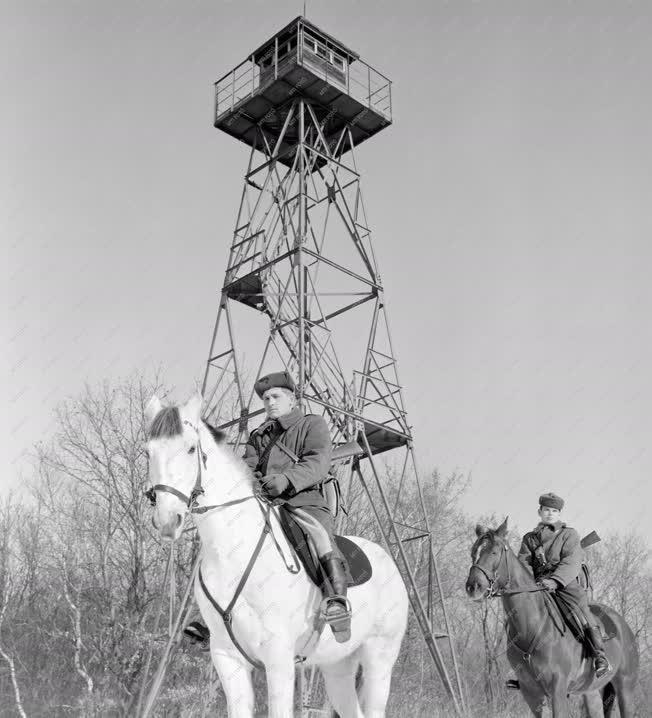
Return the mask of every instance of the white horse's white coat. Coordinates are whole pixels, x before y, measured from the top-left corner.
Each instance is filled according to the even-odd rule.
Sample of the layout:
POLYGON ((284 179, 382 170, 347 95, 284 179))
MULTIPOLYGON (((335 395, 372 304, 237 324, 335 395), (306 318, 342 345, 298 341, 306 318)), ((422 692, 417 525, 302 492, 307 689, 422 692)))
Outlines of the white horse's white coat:
MULTIPOLYGON (((336 643, 328 626, 305 663, 321 667, 328 695, 340 718, 381 718, 385 713, 392 671, 407 624, 408 600, 405 586, 391 557, 379 545, 358 537, 350 537, 366 551, 374 570, 370 581, 348 590, 353 613, 350 642, 336 643), (359 703, 355 688, 355 674, 360 664, 363 670, 363 684, 359 703)), ((268 689, 268 715, 272 718, 293 717, 294 657, 312 648, 313 623, 321 601, 321 591, 311 583, 303 569, 294 576, 287 569, 272 540, 268 536, 233 612, 233 631, 249 655, 265 665, 268 689)), ((149 440, 150 483, 169 485, 189 496, 197 475, 197 431, 207 459, 205 470, 202 466, 202 483, 205 493, 199 500, 200 505, 219 504, 253 494, 250 474, 243 462, 215 441, 200 419, 202 396, 196 395, 179 409, 184 433, 179 436, 149 440)), ((242 503, 193 516, 202 541, 201 569, 206 586, 222 609, 229 604, 259 539, 264 523, 258 501, 251 499, 242 503)), ((210 653, 226 694, 230 718, 251 718, 254 713, 251 667, 234 646, 222 621, 196 581, 195 598, 211 634, 210 653)), ((161 535, 174 541, 181 531, 181 517, 187 510, 180 498, 166 492, 158 492, 154 520, 161 535)), ((293 555, 275 518, 272 527, 287 559, 293 555)), ((153 397, 146 409, 147 427, 162 407, 157 397, 153 397)))

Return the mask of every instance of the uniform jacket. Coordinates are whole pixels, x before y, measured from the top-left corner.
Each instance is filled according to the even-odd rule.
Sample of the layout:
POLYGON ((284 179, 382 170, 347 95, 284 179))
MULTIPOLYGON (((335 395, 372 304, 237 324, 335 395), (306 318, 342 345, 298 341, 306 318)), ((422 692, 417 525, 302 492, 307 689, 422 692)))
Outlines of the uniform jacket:
POLYGON ((572 584, 580 573, 583 553, 578 532, 561 521, 551 525, 545 525, 541 523, 532 531, 527 533, 523 538, 518 558, 532 569, 534 576, 537 580, 544 577, 554 579, 562 589, 572 584), (538 562, 535 552, 541 543, 548 563, 544 567, 538 562))
POLYGON ((251 469, 255 470, 260 457, 274 433, 274 425, 277 420, 285 432, 271 450, 267 463, 266 474, 284 474, 290 483, 290 488, 282 498, 288 497, 288 504, 295 506, 317 506, 327 508, 327 504, 317 487, 327 476, 330 468, 332 456, 332 442, 326 421, 320 416, 309 414, 305 416, 299 408, 295 408, 290 413, 275 420, 268 420, 251 433, 245 447, 244 460, 251 469), (296 462, 282 448, 281 444, 300 460, 296 462))

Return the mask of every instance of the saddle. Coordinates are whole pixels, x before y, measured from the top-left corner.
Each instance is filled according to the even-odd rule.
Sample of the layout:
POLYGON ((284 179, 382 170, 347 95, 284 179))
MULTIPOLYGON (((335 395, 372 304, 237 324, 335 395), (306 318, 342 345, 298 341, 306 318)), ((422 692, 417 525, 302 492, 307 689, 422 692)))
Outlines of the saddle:
MULTIPOLYGON (((560 599, 558 595, 545 593, 547 609, 551 619, 560 634, 564 634, 567 626, 575 639, 582 643, 584 642, 584 621, 572 605, 560 599)), ((598 603, 589 603, 589 607, 595 623, 601 631, 603 640, 609 640, 617 634, 617 628, 603 605, 598 603)))
MULTIPOLYGON (((321 587, 324 579, 322 570, 318 560, 311 549, 308 538, 303 531, 286 512, 279 512, 280 522, 284 533, 294 550, 309 578, 316 586, 321 587)), ((372 576, 372 566, 366 554, 356 543, 343 536, 335 535, 334 538, 338 548, 345 560, 346 568, 347 586, 352 587, 361 585, 367 582, 372 576)))

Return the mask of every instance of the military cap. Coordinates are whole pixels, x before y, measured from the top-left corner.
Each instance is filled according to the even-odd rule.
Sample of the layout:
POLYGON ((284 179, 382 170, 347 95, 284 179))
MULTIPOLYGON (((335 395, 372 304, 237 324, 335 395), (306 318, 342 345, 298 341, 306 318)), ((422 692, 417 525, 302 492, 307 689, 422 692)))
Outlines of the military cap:
POLYGON ((557 509, 561 511, 564 505, 564 500, 556 494, 550 492, 544 494, 539 497, 539 505, 542 506, 557 509))
POLYGON ((262 377, 255 383, 254 388, 258 396, 262 399, 264 393, 271 388, 277 387, 287 389, 293 392, 295 391, 295 385, 293 379, 287 371, 280 372, 274 372, 262 377))

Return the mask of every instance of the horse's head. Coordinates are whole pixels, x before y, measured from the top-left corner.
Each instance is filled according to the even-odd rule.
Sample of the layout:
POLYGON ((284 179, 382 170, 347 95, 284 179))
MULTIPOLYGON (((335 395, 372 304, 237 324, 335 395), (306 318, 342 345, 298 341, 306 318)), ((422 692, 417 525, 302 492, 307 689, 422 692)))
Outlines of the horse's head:
POLYGON ((153 518, 154 525, 164 539, 177 540, 182 530, 183 517, 201 491, 201 478, 206 458, 200 443, 200 433, 202 396, 196 393, 183 407, 171 406, 163 407, 157 396, 153 396, 145 409, 147 443, 146 450, 149 460, 149 479, 151 487, 147 493, 155 508, 153 518))
POLYGON ((471 552, 472 563, 466 583, 466 593, 473 600, 479 600, 489 597, 504 586, 500 585, 501 579, 501 567, 504 572, 506 565, 505 553, 509 549, 506 542, 508 518, 495 530, 477 524, 476 529, 477 538, 472 547, 471 552))

